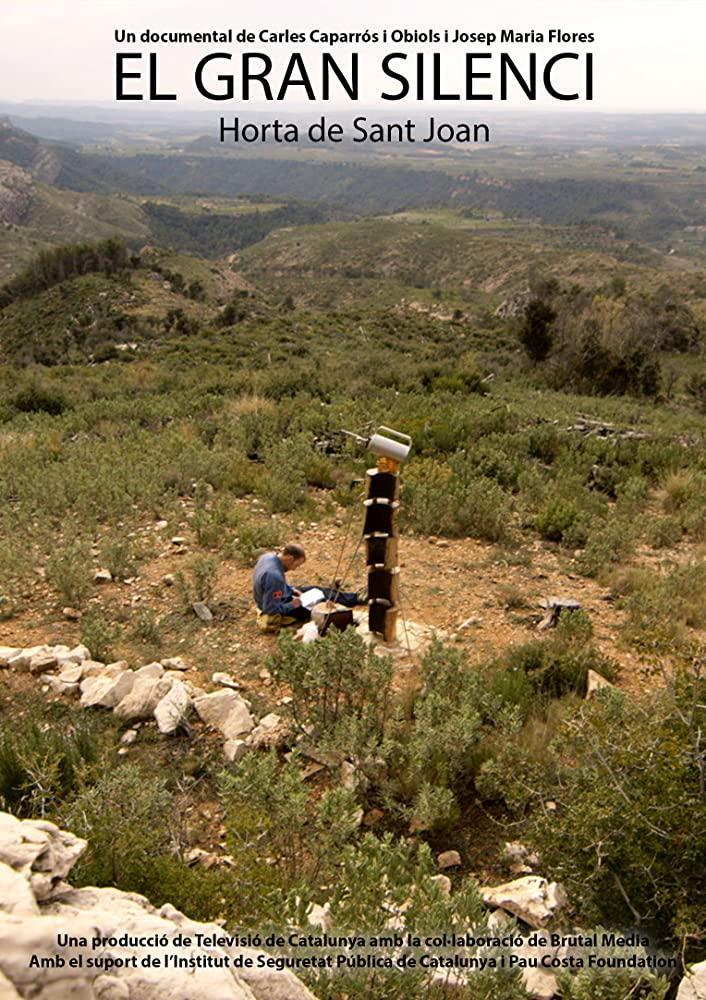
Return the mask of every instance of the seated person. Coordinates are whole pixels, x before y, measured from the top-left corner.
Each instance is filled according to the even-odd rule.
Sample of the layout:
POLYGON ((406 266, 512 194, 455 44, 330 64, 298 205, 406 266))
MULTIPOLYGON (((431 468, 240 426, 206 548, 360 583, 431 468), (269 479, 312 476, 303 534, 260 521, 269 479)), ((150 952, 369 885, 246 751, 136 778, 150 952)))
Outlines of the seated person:
MULTIPOLYGON (((311 611, 302 606, 301 594, 312 587, 293 588, 286 580, 286 575, 289 571, 298 569, 306 560, 305 550, 300 544, 289 543, 277 552, 267 552, 258 559, 253 574, 253 596, 258 609, 258 627, 264 632, 276 632, 283 626, 306 622, 311 619, 311 611)), ((366 601, 364 597, 355 592, 344 592, 331 588, 322 588, 324 598, 351 608, 366 601)))

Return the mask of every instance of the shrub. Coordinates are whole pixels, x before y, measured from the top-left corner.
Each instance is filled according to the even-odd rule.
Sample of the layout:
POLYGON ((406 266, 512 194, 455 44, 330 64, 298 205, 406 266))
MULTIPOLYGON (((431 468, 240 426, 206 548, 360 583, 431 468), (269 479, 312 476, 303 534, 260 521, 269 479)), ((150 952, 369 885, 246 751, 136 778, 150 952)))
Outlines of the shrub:
POLYGON ((215 557, 204 555, 196 555, 185 571, 180 570, 175 574, 176 588, 184 607, 189 609, 193 603, 200 602, 209 603, 213 597, 220 562, 215 557))
POLYGON ((81 607, 85 601, 91 589, 91 558, 87 545, 79 541, 66 542, 62 547, 54 550, 47 563, 47 580, 68 604, 74 607, 81 607))
POLYGON ((101 740, 94 721, 83 713, 61 720, 61 725, 49 725, 37 712, 35 707, 30 707, 27 711, 5 718, 0 735, 0 807, 21 816, 44 816, 52 812, 66 797, 79 788, 81 783, 100 760, 102 751, 101 740))
POLYGON ((704 681, 693 674, 678 674, 673 689, 637 701, 611 691, 580 708, 562 728, 555 750, 560 763, 560 783, 541 792, 554 798, 558 807, 552 815, 537 813, 534 838, 546 865, 565 885, 590 919, 606 919, 628 927, 636 921, 673 933, 679 921, 706 905, 706 811, 703 807, 703 764, 698 750, 706 717, 704 681))
POLYGON ((97 608, 91 608, 81 617, 81 640, 88 648, 94 658, 105 662, 111 658, 113 646, 118 636, 118 630, 106 617, 104 612, 97 608))
POLYGON ((135 764, 127 763, 107 770, 94 784, 83 788, 75 798, 62 812, 62 820, 68 828, 87 839, 90 845, 73 872, 80 884, 107 885, 130 891, 140 891, 149 885, 154 862, 165 855, 173 847, 178 824, 173 797, 167 789, 165 780, 161 775, 148 773, 135 764))
POLYGON ((391 658, 378 656, 352 628, 341 633, 332 628, 324 639, 309 645, 297 644, 289 633, 280 636, 276 653, 270 661, 273 678, 289 687, 293 700, 290 709, 296 727, 309 735, 321 745, 332 748, 342 755, 363 758, 373 754, 383 741, 391 711, 393 667, 391 658))

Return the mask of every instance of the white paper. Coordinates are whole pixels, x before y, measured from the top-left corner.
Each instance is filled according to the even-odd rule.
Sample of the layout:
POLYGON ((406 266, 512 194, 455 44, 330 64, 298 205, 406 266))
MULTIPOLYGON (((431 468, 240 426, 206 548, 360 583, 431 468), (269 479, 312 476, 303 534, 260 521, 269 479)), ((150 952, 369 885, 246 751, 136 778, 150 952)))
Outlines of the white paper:
POLYGON ((304 592, 300 596, 302 606, 308 609, 326 598, 323 591, 318 588, 313 588, 304 592))

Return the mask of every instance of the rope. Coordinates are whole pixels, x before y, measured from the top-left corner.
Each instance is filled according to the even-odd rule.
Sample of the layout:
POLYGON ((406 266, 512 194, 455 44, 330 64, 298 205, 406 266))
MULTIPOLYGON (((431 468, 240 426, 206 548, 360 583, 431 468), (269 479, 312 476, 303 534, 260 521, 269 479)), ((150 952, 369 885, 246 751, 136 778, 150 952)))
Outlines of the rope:
POLYGON ((350 571, 351 567, 360 547, 363 537, 362 531, 358 541, 356 547, 343 575, 339 578, 339 572, 352 524, 358 508, 355 504, 352 504, 350 514, 336 564, 331 583, 331 590, 335 591, 334 602, 341 593, 341 586, 336 587, 336 581, 345 579, 350 571))

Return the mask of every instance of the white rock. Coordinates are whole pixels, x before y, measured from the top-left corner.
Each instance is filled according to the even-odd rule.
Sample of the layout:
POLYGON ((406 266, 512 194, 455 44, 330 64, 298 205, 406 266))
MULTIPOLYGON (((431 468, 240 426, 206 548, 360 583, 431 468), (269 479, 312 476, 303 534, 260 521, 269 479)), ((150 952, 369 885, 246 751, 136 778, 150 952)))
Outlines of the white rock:
POLYGON ((93 579, 95 584, 101 584, 108 583, 112 582, 113 578, 112 573, 107 569, 98 569, 95 573, 93 579))
POLYGON ((117 717, 128 722, 151 718, 157 706, 169 691, 174 683, 172 679, 162 676, 163 670, 160 664, 152 664, 134 672, 134 681, 130 691, 121 701, 116 704, 114 711, 117 717), (159 667, 159 673, 155 672, 154 667, 159 667))
POLYGON ((451 890, 452 886, 450 878, 442 874, 431 876, 430 880, 438 885, 443 895, 447 897, 451 896, 451 890))
POLYGON ((84 669, 82 664, 71 664, 71 665, 63 668, 56 678, 58 680, 65 684, 77 684, 82 680, 84 673, 84 669))
POLYGON ((165 670, 170 670, 185 671, 189 669, 188 666, 180 656, 163 659, 161 662, 165 670))
POLYGON ((237 762, 243 758, 252 749, 249 743, 242 739, 235 739, 233 740, 226 740, 223 748, 225 757, 227 761, 232 763, 237 762))
POLYGON ((227 740, 235 740, 251 732, 254 727, 254 721, 244 701, 239 694, 231 690, 225 690, 212 693, 196 699, 195 704, 196 710, 200 718, 209 726, 220 731, 227 740))
POLYGON ((41 681, 47 685, 53 693, 60 695, 73 695, 79 693, 79 682, 67 682, 62 680, 60 676, 50 675, 42 675, 41 681))
POLYGON ((13 655, 7 658, 7 666, 13 669, 23 671, 29 670, 30 663, 33 657, 48 653, 50 648, 47 646, 35 646, 26 648, 20 649, 13 655))
POLYGON ((586 699, 590 699, 598 691, 605 688, 611 688, 615 686, 601 675, 595 671, 589 669, 587 676, 587 684, 586 699))
POLYGON ((122 672, 91 676, 83 680, 80 685, 81 693, 80 704, 84 707, 93 707, 114 708, 129 695, 134 686, 135 672, 128 670, 122 672))
POLYGON ((322 906, 312 903, 307 912, 307 920, 309 925, 313 927, 318 927, 325 931, 331 930, 333 926, 330 903, 327 902, 322 906))
POLYGON ((127 729, 122 735, 120 739, 120 743, 128 746, 133 744, 136 740, 139 732, 135 729, 127 729))
POLYGON ((57 661, 61 665, 69 661, 78 662, 82 662, 86 660, 91 660, 91 653, 85 645, 80 644, 75 647, 58 653, 55 647, 54 651, 57 657, 57 661))
POLYGON ((237 691, 240 687, 239 683, 233 679, 230 675, 224 672, 214 672, 211 678, 212 682, 237 691))
POLYGON ((310 644, 320 638, 320 634, 316 622, 310 621, 303 624, 295 634, 295 639, 301 640, 303 644, 310 644))
POLYGON ((39 909, 29 883, 28 878, 5 863, 0 863, 0 913, 7 913, 19 916, 30 916, 39 914, 39 909))
POLYGON ((706 1000, 706 961, 689 966, 687 973, 681 981, 677 995, 677 1000, 706 1000))
POLYGON ((37 900, 46 899, 66 875, 87 846, 86 842, 44 820, 20 820, 6 813, 0 813, 0 861, 21 874, 27 879, 37 900))
POLYGON ((191 700, 183 683, 179 680, 173 680, 170 689, 154 708, 154 715, 160 732, 164 734, 172 734, 177 731, 185 719, 191 704, 191 700))
POLYGON ((249 743, 256 748, 269 749, 280 747, 288 742, 290 734, 290 727, 287 721, 275 713, 270 713, 261 719, 259 723, 253 730, 248 739, 249 743))
POLYGON ((450 850, 440 853, 437 857, 437 863, 439 868, 444 869, 461 865, 461 858, 459 852, 454 850, 450 850))
POLYGON ((0 668, 9 667, 9 661, 22 651, 21 649, 14 647, 0 646, 0 668))
POLYGON ((495 887, 485 887, 480 890, 481 897, 484 903, 495 908, 499 907, 516 916, 533 928, 540 928, 552 917, 555 911, 566 905, 567 899, 563 889, 558 883, 550 883, 544 878, 537 876, 526 876, 495 887))

